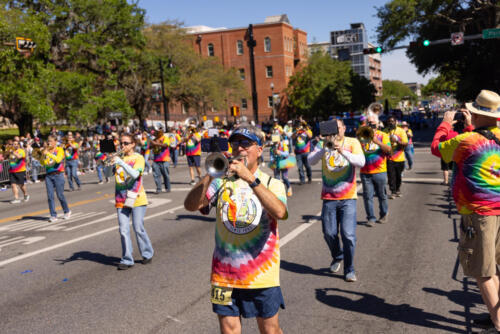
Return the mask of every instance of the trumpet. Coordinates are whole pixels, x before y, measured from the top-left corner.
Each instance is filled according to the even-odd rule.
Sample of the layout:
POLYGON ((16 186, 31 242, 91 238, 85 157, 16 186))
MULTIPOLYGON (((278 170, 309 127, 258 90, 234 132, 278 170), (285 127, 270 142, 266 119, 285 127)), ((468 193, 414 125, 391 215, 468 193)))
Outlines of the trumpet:
POLYGON ((43 159, 44 155, 44 154, 41 148, 34 148, 31 155, 33 157, 31 158, 39 161, 39 162, 43 159))
POLYGON ((112 153, 107 154, 106 159, 103 161, 104 165, 108 167, 113 165, 114 163, 113 161, 115 157, 119 157, 122 158, 123 154, 123 153, 120 149, 119 151, 112 153))
MULTIPOLYGON (((207 174, 214 178, 219 178, 223 176, 229 176, 228 172, 230 163, 235 160, 240 160, 244 157, 240 156, 236 156, 231 158, 226 158, 222 153, 218 152, 213 152, 206 157, 205 163, 205 167, 207 174)), ((245 160, 245 167, 246 165, 246 158, 245 160)))
POLYGON ((374 136, 374 129, 369 126, 361 126, 356 132, 356 137, 362 142, 370 142, 373 140, 374 136))

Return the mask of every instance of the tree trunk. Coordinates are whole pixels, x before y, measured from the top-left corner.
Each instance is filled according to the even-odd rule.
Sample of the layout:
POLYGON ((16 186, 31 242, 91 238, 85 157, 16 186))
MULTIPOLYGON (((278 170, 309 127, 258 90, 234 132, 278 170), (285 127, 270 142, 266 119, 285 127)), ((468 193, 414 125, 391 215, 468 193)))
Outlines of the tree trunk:
POLYGON ((25 136, 27 132, 28 133, 32 134, 33 126, 33 116, 30 114, 26 113, 22 113, 20 117, 16 118, 14 121, 18 127, 20 136, 25 136))

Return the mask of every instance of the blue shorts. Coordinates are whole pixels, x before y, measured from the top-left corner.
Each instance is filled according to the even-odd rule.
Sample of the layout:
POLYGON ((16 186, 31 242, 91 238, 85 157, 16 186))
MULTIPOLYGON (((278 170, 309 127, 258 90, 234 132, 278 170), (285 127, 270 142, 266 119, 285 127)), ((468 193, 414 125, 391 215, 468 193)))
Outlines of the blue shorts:
POLYGON ((214 313, 224 316, 241 316, 245 318, 251 318, 255 317, 270 318, 277 314, 280 308, 285 309, 284 301, 280 287, 275 287, 260 289, 233 289, 232 296, 232 305, 226 305, 212 304, 214 313))
POLYGON ((196 156, 187 156, 187 160, 189 168, 190 167, 194 167, 192 166, 200 167, 200 165, 201 157, 198 155, 194 155, 196 156))

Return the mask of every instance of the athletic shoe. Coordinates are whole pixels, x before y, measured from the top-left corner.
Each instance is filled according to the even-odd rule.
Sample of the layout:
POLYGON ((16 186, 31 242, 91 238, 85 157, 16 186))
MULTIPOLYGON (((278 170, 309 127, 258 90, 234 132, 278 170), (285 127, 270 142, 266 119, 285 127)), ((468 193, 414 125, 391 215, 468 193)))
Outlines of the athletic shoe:
POLYGON ((63 218, 66 220, 70 218, 72 213, 71 211, 67 211, 69 212, 65 213, 63 218))
POLYGON ((337 273, 340 269, 341 265, 341 261, 335 261, 330 267, 330 271, 333 273, 337 273))
POLYGON ((395 193, 395 196, 398 197, 402 197, 402 193, 399 191, 395 193))
POLYGON ((49 219, 49 222, 54 222, 58 220, 58 218, 56 217, 51 216, 49 219))
POLYGON ((391 193, 388 197, 390 199, 395 199, 396 197, 395 193, 391 193))
POLYGON ((348 282, 356 282, 357 280, 357 279, 356 275, 354 271, 353 271, 349 273, 345 276, 345 280, 348 282))
POLYGON ((384 216, 379 218, 379 220, 377 222, 381 224, 386 223, 387 223, 388 219, 388 213, 384 216))
POLYGON ((33 182, 37 183, 40 183, 42 181, 39 180, 37 180, 33 182))
POLYGON ((366 224, 367 227, 373 227, 376 222, 376 221, 373 220, 369 220, 366 224))
POLYGON ((133 265, 129 265, 121 263, 120 262, 117 266, 117 270, 126 270, 132 267, 133 267, 133 265))
POLYGON ((98 183, 99 185, 105 183, 103 181, 99 181, 98 183))
POLYGON ((15 200, 11 200, 10 203, 13 204, 17 204, 22 202, 18 199, 13 199, 15 200))
POLYGON ((142 260, 142 264, 144 265, 149 264, 152 262, 152 257, 148 259, 143 258, 145 259, 142 260))
POLYGON ((26 195, 25 197, 24 195, 24 200, 25 202, 29 201, 30 197, 30 195, 26 195))
POLYGON ((287 192, 287 196, 290 197, 293 195, 293 192, 291 187, 290 187, 287 192))
POLYGON ((188 184, 192 185, 195 185, 196 184, 195 180, 190 180, 192 181, 188 184))

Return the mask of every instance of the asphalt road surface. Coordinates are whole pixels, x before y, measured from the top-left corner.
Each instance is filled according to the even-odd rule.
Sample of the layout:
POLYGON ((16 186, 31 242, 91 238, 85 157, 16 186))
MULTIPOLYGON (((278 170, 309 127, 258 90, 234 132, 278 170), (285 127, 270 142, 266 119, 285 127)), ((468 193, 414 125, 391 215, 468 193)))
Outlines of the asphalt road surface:
MULTIPOLYGON (((214 215, 204 216, 183 210, 183 200, 190 188, 185 157, 175 169, 171 168, 173 192, 153 195, 154 183, 151 174, 144 178, 151 204, 147 209, 145 225, 156 251, 151 265, 137 264, 128 271, 116 271, 121 251, 116 214, 113 203, 114 187, 113 183, 98 185, 95 173, 82 176, 83 191, 65 192, 73 214, 72 219, 47 222, 48 208, 44 183, 29 185, 30 202, 10 205, 11 190, 0 192, 0 333, 218 333, 218 322, 211 309, 209 277, 214 240, 214 215)), ((279 224, 281 243, 281 284, 287 309, 280 311, 280 323, 285 333, 467 333, 471 331, 471 318, 486 311, 474 281, 464 277, 458 265, 456 249, 459 217, 450 201, 447 187, 442 185, 438 159, 432 156, 427 142, 418 142, 416 149, 414 169, 404 172, 403 196, 389 202, 390 218, 388 223, 368 227, 361 196, 358 201, 357 246, 355 260, 358 282, 346 283, 342 276, 327 271, 331 260, 321 232, 320 164, 313 169, 313 183, 301 186, 293 184, 294 195, 288 200, 289 218, 279 224)), ((256 333, 258 328, 254 319, 243 319, 243 333, 256 333)), ((298 182, 297 171, 291 171, 292 182, 298 182)), ((134 240, 134 256, 138 262, 140 257, 134 240)))

